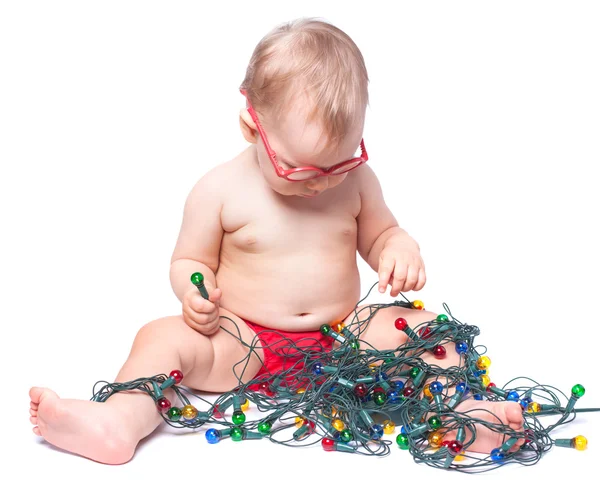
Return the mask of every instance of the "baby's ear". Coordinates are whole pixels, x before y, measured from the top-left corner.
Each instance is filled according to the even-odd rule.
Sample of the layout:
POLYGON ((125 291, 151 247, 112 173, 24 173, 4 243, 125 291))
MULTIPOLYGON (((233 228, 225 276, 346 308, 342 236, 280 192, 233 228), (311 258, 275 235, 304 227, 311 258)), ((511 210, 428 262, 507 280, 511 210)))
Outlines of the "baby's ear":
POLYGON ((240 112, 239 122, 242 133, 245 139, 250 143, 255 144, 258 138, 258 134, 256 126, 249 113, 247 109, 243 108, 240 112))

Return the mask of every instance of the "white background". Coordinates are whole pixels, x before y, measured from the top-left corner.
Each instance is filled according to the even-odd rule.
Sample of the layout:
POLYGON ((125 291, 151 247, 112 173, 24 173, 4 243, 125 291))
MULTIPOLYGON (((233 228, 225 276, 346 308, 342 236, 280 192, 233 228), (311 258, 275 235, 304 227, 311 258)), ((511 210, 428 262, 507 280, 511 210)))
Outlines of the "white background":
MULTIPOLYGON (((480 326, 493 363, 489 374, 498 385, 522 374, 567 391, 578 381, 588 388, 578 407, 600 406, 597 355, 599 248, 597 167, 600 160, 600 7, 597 2, 515 1, 389 2, 302 2, 204 2, 106 1, 2 2, 0 8, 0 65, 1 339, 3 443, 3 462, 23 480, 53 479, 63 485, 156 482, 204 484, 219 477, 248 485, 301 483, 368 482, 398 479, 528 483, 579 471, 595 476, 600 449, 600 413, 579 416, 576 423, 555 432, 554 437, 587 436, 591 444, 586 452, 555 448, 535 467, 506 467, 481 477, 455 476, 414 464, 406 452, 397 451, 382 459, 323 452, 319 447, 290 449, 265 442, 207 445, 202 433, 180 437, 167 431, 145 440, 130 464, 110 468, 55 449, 33 435, 28 419, 29 386, 46 385, 65 397, 89 398, 95 380, 113 380, 139 327, 154 318, 181 312, 168 280, 169 261, 179 229, 184 201, 193 184, 211 167, 233 157, 246 146, 237 126, 243 99, 237 91, 254 46, 275 24, 302 16, 320 16, 346 31, 363 51, 370 77, 370 104, 364 137, 387 202, 402 226, 420 242, 429 280, 423 291, 407 297, 424 301, 427 309, 440 310, 445 301, 459 320, 480 326)), ((376 273, 361 261, 364 292, 377 280, 376 273)), ((392 298, 376 294, 375 302, 388 302, 392 298)))

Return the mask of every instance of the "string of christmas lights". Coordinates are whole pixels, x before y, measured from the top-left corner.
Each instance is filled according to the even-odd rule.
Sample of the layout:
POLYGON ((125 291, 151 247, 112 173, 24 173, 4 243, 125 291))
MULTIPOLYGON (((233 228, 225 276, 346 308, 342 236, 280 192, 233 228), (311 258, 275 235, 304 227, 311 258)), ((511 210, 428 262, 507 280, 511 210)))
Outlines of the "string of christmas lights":
MULTIPOLYGON (((578 412, 600 411, 600 408, 576 409, 575 404, 585 393, 584 386, 575 384, 569 398, 556 389, 524 377, 514 379, 501 388, 492 383, 488 373, 491 362, 484 347, 473 344, 480 332, 478 327, 462 323, 452 316, 448 307, 444 304, 445 313, 412 329, 403 318, 398 318, 392 325, 409 339, 395 349, 376 350, 360 336, 377 310, 391 306, 424 309, 422 301, 403 301, 369 306, 370 314, 365 320, 359 320, 357 313, 350 324, 339 322, 321 325, 321 333, 331 338, 334 347, 297 347, 282 335, 281 342, 272 344, 272 352, 283 354, 284 368, 279 374, 259 376, 243 384, 237 371, 261 346, 259 332, 250 344, 243 341, 239 332, 237 337, 249 350, 246 359, 233 367, 240 386, 221 395, 212 403, 180 384, 184 376, 180 370, 123 383, 96 382, 91 400, 101 402, 120 391, 139 390, 152 397, 164 421, 173 427, 194 429, 206 426, 205 438, 211 445, 227 439, 235 441, 263 439, 291 447, 313 445, 320 442, 324 450, 379 456, 388 455, 392 448, 408 451, 416 462, 440 468, 477 472, 493 469, 511 463, 533 465, 553 446, 585 450, 588 440, 582 436, 552 439, 549 434, 557 427, 574 420, 578 412), (476 410, 458 411, 457 406, 467 398, 482 401, 515 401, 522 407, 524 421, 524 431, 515 431, 501 421, 486 421, 472 414, 476 410), (502 435, 503 444, 486 455, 469 453, 481 427, 502 435), (443 359, 449 346, 453 346, 461 358, 457 366, 443 368, 422 359, 424 352, 443 359), (252 403, 264 416, 259 420, 247 420, 245 412, 252 403), (175 407, 163 394, 168 387, 174 391, 181 405, 175 407), (543 426, 541 418, 553 415, 559 417, 553 424, 543 426), (192 395, 207 408, 202 410, 190 402, 192 395), (395 434, 399 424, 401 428, 394 441, 385 437, 395 434), (515 445, 520 438, 524 442, 518 449, 515 445), (561 394, 567 402, 562 406, 561 394)), ((192 275, 192 282, 204 293, 202 275, 192 275)))

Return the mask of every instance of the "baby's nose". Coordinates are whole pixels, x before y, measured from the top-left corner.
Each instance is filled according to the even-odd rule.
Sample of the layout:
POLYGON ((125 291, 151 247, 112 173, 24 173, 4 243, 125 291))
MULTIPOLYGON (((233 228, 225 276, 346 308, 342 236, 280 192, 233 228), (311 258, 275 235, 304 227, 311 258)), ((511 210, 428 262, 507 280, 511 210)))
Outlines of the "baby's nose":
POLYGON ((328 177, 322 177, 318 178, 312 179, 307 182, 307 187, 311 190, 316 191, 320 191, 318 192, 325 190, 328 186, 328 177))

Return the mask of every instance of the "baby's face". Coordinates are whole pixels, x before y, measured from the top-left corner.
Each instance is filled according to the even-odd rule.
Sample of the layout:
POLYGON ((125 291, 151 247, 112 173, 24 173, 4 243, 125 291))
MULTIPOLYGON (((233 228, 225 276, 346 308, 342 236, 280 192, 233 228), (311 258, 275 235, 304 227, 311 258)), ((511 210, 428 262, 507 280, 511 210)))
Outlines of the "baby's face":
MULTIPOLYGON (((336 149, 327 143, 321 124, 317 121, 306 122, 310 111, 310 104, 305 98, 303 103, 299 100, 294 104, 284 117, 279 125, 272 124, 267 116, 262 124, 271 148, 275 152, 278 165, 285 170, 305 166, 313 166, 318 168, 325 169, 344 161, 351 159, 361 152, 359 147, 364 127, 364 113, 359 117, 336 149)), ((257 142, 257 149, 259 165, 266 181, 274 191, 286 196, 313 197, 342 183, 348 174, 325 176, 304 181, 290 181, 278 176, 259 136, 257 142)))

